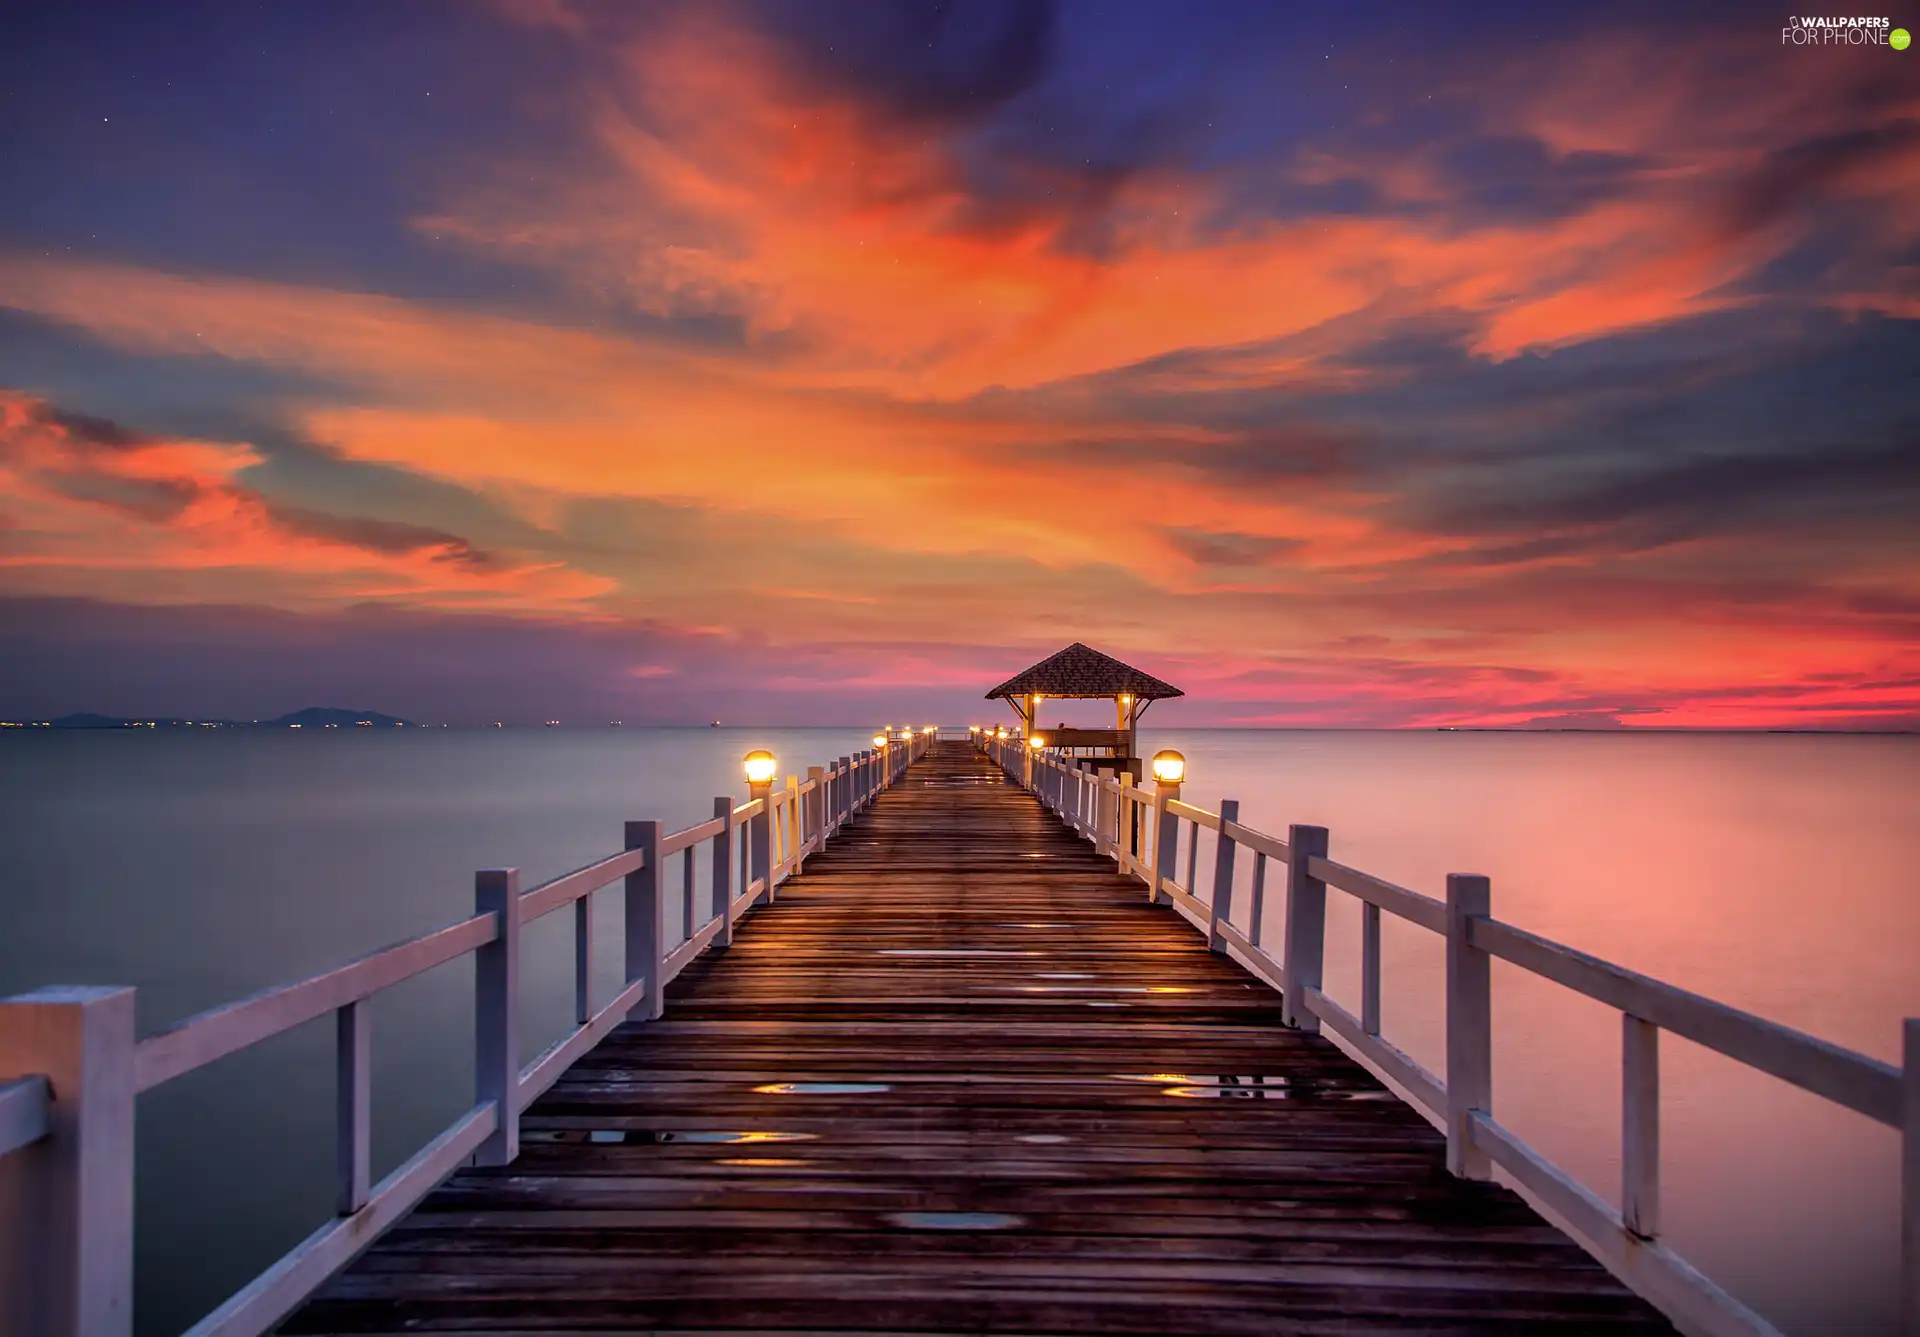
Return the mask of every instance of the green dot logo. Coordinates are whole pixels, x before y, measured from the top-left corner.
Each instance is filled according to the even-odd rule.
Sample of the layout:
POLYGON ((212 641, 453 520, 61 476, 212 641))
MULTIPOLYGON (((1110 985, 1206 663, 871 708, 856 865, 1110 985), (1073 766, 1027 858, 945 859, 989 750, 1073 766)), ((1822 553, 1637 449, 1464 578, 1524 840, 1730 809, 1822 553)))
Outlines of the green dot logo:
POLYGON ((1889 43, 1895 50, 1906 50, 1911 40, 1909 32, 1903 28, 1896 28, 1889 34, 1889 43))

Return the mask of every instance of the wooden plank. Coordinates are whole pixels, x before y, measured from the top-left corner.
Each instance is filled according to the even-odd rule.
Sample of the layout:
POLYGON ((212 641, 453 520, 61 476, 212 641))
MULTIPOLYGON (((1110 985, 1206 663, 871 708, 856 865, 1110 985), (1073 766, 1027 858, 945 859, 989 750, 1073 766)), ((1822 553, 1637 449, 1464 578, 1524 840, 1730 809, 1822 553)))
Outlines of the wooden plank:
POLYGON ((135 1090, 142 1092, 206 1064, 333 1011, 494 941, 495 917, 477 916, 376 952, 304 980, 266 990, 188 1018, 138 1043, 135 1055, 135 1090))
POLYGON ((1486 919, 1472 925, 1472 945, 1572 989, 1892 1127, 1901 1127, 1901 1072, 1893 1066, 1553 942, 1499 921, 1486 919))

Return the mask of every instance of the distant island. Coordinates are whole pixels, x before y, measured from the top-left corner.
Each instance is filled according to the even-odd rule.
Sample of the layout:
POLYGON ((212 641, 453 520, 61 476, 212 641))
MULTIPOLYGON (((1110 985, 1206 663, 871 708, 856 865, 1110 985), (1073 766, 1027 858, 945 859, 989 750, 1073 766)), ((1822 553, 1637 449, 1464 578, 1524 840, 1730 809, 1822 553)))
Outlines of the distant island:
POLYGON ((377 711, 361 711, 328 707, 310 707, 268 720, 193 719, 182 717, 120 717, 88 712, 78 712, 47 721, 3 721, 0 727, 48 727, 56 729, 97 730, 139 728, 365 728, 415 727, 413 722, 377 711))

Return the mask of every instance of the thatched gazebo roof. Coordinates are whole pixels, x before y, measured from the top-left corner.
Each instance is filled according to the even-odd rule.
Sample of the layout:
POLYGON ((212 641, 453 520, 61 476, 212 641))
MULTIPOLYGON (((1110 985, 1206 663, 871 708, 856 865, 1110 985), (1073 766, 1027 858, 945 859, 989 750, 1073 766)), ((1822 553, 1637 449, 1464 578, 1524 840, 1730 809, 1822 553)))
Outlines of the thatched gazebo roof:
POLYGON ((1184 691, 1129 665, 1077 642, 1012 677, 985 694, 986 700, 1023 697, 1037 694, 1049 698, 1116 698, 1126 695, 1140 702, 1182 696, 1184 691))

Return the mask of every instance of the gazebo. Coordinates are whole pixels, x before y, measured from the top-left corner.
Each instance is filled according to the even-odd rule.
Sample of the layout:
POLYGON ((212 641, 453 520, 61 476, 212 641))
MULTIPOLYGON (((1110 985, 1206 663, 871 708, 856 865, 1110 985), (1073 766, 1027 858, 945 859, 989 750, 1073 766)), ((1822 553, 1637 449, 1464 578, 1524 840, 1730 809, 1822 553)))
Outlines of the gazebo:
POLYGON ((1078 641, 1008 679, 985 694, 988 700, 1005 699, 1020 719, 1028 737, 1043 734, 1047 746, 1071 756, 1097 758, 1117 772, 1140 773, 1135 734, 1138 719, 1153 701, 1185 695, 1182 690, 1078 641), (1041 728, 1038 711, 1046 699, 1113 699, 1117 705, 1115 729, 1041 728))

